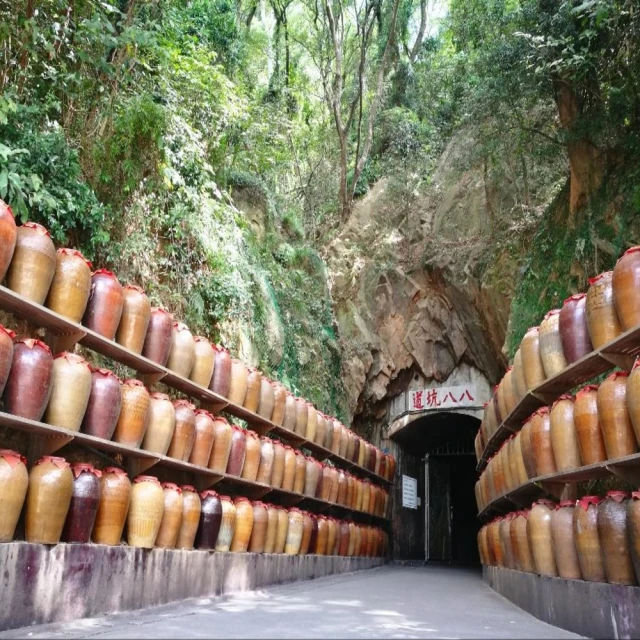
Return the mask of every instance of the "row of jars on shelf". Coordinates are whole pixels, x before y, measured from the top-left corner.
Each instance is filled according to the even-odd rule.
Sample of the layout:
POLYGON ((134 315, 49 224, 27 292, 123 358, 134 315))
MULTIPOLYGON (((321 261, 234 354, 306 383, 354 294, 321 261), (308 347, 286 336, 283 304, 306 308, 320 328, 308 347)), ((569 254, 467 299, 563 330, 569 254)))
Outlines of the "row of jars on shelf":
POLYGON ((25 503, 25 541, 39 544, 76 543, 120 544, 124 533, 127 545, 140 548, 193 549, 239 552, 335 555, 383 555, 387 538, 380 529, 308 513, 295 508, 287 509, 240 497, 232 499, 208 489, 199 494, 191 485, 178 486, 169 482, 161 483, 154 476, 138 475, 131 484, 126 472, 116 467, 109 467, 101 471, 86 463, 69 464, 63 457, 45 456, 27 472, 24 458, 14 451, 0 450, 0 542, 12 542, 25 503))
POLYGON ((225 348, 212 344, 204 337, 194 336, 184 323, 176 322, 167 311, 159 307, 152 308, 148 297, 140 287, 131 285, 122 286, 114 274, 104 269, 91 272, 91 264, 76 250, 63 248, 56 251, 47 230, 40 225, 28 222, 17 228, 9 207, 0 200, 0 282, 6 276, 6 284, 12 290, 27 299, 46 306, 57 313, 92 330, 157 363, 244 408, 388 479, 394 478, 395 460, 358 436, 337 420, 317 410, 312 404, 301 398, 296 398, 281 383, 273 382, 257 370, 232 357, 225 348))
POLYGON ((588 292, 574 295, 565 300, 562 308, 549 311, 540 325, 529 329, 523 338, 513 360, 513 366, 508 369, 501 381, 494 389, 493 397, 485 406, 485 411, 476 442, 476 453, 479 458, 489 440, 498 427, 527 393, 574 362, 618 337, 621 333, 640 325, 640 247, 633 247, 624 253, 617 262, 613 271, 603 273, 590 280, 588 292))
POLYGON ((605 497, 587 496, 575 501, 562 501, 558 505, 548 500, 538 500, 530 509, 514 512, 495 519, 481 528, 478 535, 478 545, 482 564, 570 579, 604 582, 626 585, 637 585, 640 580, 640 490, 629 494, 623 491, 609 491, 605 497))
POLYGON ((618 371, 611 374, 599 385, 587 385, 574 396, 564 394, 550 407, 542 407, 525 421, 521 430, 505 441, 497 453, 491 458, 476 485, 476 497, 480 511, 501 496, 536 477, 571 471, 580 467, 632 455, 640 451, 640 367, 638 362, 631 373, 618 371))
POLYGON ((127 380, 123 383, 108 369, 93 369, 78 355, 64 352, 53 358, 47 345, 36 340, 13 341, 9 331, 0 328, 0 394, 3 390, 4 407, 9 413, 64 428, 156 453, 256 482, 337 503, 349 508, 381 516, 387 512, 388 492, 366 480, 361 480, 344 471, 324 464, 268 437, 260 438, 255 432, 230 425, 226 419, 196 408, 186 400, 171 401, 166 394, 149 392, 139 380, 127 380))

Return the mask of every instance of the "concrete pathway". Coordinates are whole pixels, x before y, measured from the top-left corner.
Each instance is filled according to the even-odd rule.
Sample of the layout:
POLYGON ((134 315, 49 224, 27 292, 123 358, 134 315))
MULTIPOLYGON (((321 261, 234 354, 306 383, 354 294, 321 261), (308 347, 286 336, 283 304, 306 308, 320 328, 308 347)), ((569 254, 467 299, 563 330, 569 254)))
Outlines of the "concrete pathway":
POLYGON ((97 618, 32 627, 0 633, 0 638, 133 638, 191 639, 196 638, 575 638, 579 637, 539 621, 502 598, 482 582, 479 571, 446 567, 416 567, 386 566, 379 569, 292 584, 216 598, 194 599, 150 609, 97 618))

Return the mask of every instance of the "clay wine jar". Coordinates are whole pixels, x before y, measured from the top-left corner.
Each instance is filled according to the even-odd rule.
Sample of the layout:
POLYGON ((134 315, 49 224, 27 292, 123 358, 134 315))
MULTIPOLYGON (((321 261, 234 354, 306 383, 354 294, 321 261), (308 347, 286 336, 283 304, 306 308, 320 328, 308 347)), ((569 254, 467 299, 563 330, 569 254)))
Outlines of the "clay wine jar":
MULTIPOLYGON (((16 527, 25 501, 29 480, 29 476, 26 466, 26 459, 15 451, 0 448, 0 514, 0 543, 13 541, 16 527)), ((2 231, 2 204, 0 200, 0 238, 2 231)))
POLYGON ((227 471, 232 444, 233 428, 225 418, 217 415, 214 420, 214 438, 212 451, 208 466, 212 471, 223 474, 227 471))
POLYGON ((207 550, 214 551, 216 545, 222 522, 222 503, 219 495, 214 491, 209 489, 204 491, 200 494, 201 502, 201 511, 200 520, 196 537, 196 548, 203 550, 207 550))
POLYGON ((300 548, 299 551, 299 555, 306 555, 309 553, 309 549, 313 530, 313 520, 311 514, 305 511, 302 511, 303 521, 303 529, 300 548))
POLYGON ((324 516, 318 516, 317 521, 317 534, 315 543, 314 553, 318 555, 327 555, 329 528, 329 520, 324 516))
POLYGON ((310 403, 308 403, 307 420, 304 436, 309 442, 314 442, 317 430, 317 423, 318 413, 314 406, 310 403))
POLYGON ((16 240, 12 258, 6 276, 7 287, 21 296, 42 305, 45 301, 56 269, 56 251, 48 231, 40 225, 32 222, 28 222, 17 228, 16 240))
POLYGON ((200 497, 193 486, 189 485, 182 485, 183 509, 183 515, 176 545, 176 549, 193 549, 201 515, 201 502, 200 497))
POLYGON ((11 369, 13 358, 15 333, 1 325, 0 326, 0 397, 4 391, 11 369))
POLYGON ((557 470, 561 472, 577 468, 582 465, 576 430, 574 424, 574 398, 569 395, 562 395, 552 406, 550 413, 550 433, 553 455, 557 470))
POLYGON ((245 458, 242 470, 241 477, 251 482, 255 482, 257 478, 260 463, 261 453, 261 444, 259 436, 253 431, 247 429, 244 433, 246 438, 245 453, 245 458))
POLYGON ((147 425, 141 446, 143 449, 164 455, 166 455, 171 441, 175 426, 176 419, 174 406, 168 395, 158 392, 150 394, 147 425))
POLYGON ((162 308, 158 307, 151 307, 149 321, 142 350, 142 355, 152 361, 164 367, 168 360, 172 342, 173 326, 173 318, 169 312, 162 308))
POLYGON ((506 372, 503 381, 506 416, 511 413, 518 403, 518 399, 515 392, 513 377, 513 367, 509 367, 506 372))
MULTIPOLYGON (((342 430, 342 425, 335 419, 332 420, 333 430, 333 435, 331 445, 331 451, 338 456, 340 449, 340 442, 342 430)), ((361 467, 365 467, 366 463, 367 453, 366 443, 362 440, 358 462, 361 467)))
POLYGON ((81 425, 81 431, 90 435, 109 440, 113 435, 120 413, 122 401, 121 383, 120 379, 108 369, 91 369, 91 386, 86 410, 81 425))
POLYGON ((274 440, 273 443, 274 453, 272 474, 270 483, 273 488, 281 488, 283 480, 285 467, 285 446, 280 441, 274 440))
POLYGON ((151 304, 143 289, 134 285, 126 285, 123 289, 123 309, 116 335, 116 341, 125 348, 137 354, 141 354, 145 341, 151 315, 151 304))
POLYGON ((0 199, 0 283, 3 280, 11 262, 15 248, 17 236, 17 229, 14 217, 11 209, 4 201, 0 199))
POLYGON ((268 524, 268 513, 266 505, 262 502, 258 501, 254 501, 252 505, 253 511, 253 524, 248 549, 249 552, 256 553, 263 553, 265 547, 268 524))
POLYGON ((182 491, 176 484, 169 482, 162 482, 164 501, 164 508, 160 526, 155 542, 156 547, 168 549, 175 549, 183 517, 183 502, 182 491))
POLYGON ((548 407, 543 407, 534 413, 531 422, 531 441, 537 476, 552 474, 557 471, 551 441, 551 422, 548 407))
POLYGON ((39 340, 31 339, 17 341, 14 345, 13 350, 12 362, 4 393, 4 405, 7 412, 21 417, 37 421, 42 420, 51 392, 53 360, 49 347, 39 340))
MULTIPOLYGON (((344 459, 346 456, 348 445, 348 431, 344 425, 340 424, 340 439, 338 455, 344 459)), ((369 457, 365 467, 372 471, 374 470, 375 460, 375 452, 372 445, 367 442, 367 448, 369 457)))
MULTIPOLYGON (((545 380, 545 374, 540 352, 539 327, 532 327, 526 333, 521 342, 522 364, 525 381, 528 390, 532 390, 539 385, 545 380)), ((499 418, 498 423, 502 422, 499 418)))
POLYGON ((215 547, 215 551, 227 552, 229 551, 234 534, 236 522, 236 506, 230 497, 226 496, 220 496, 220 500, 222 509, 222 515, 220 528, 215 547))
POLYGON ((100 482, 101 472, 95 469, 92 464, 80 463, 75 463, 70 466, 74 477, 72 496, 61 538, 62 542, 73 543, 86 543, 90 542, 100 500, 101 486, 100 482))
POLYGON ((507 417, 508 413, 506 405, 505 392, 505 381, 504 376, 501 381, 496 387, 496 391, 500 415, 502 416, 503 420, 507 417))
POLYGON ((294 507, 289 510, 288 515, 288 526, 286 539, 284 553, 288 555, 298 555, 300 551, 304 526, 304 520, 302 512, 298 509, 294 507))
POLYGON ((560 312, 559 325, 563 351, 565 357, 568 364, 575 362, 585 356, 593 350, 588 328, 586 308, 587 298, 586 293, 580 293, 572 296, 566 299, 560 312))
POLYGON ((504 559, 502 547, 500 543, 499 528, 501 517, 498 517, 489 523, 488 528, 488 539, 494 566, 504 567, 504 559))
POLYGON ((519 562, 522 571, 531 572, 535 572, 535 567, 528 536, 528 520, 530 513, 530 509, 520 511, 518 515, 514 520, 519 562))
MULTIPOLYGON (((346 501, 347 479, 345 472, 342 469, 338 471, 338 492, 336 498, 336 502, 341 505, 345 505, 346 501)), ((373 494, 370 500, 370 510, 373 511, 373 494)))
POLYGON ((282 490, 291 492, 292 490, 293 492, 296 469, 296 455, 293 449, 289 446, 285 446, 284 470, 282 483, 281 486, 282 490))
POLYGON ((308 496, 315 497, 322 472, 321 464, 310 455, 306 460, 305 484, 303 493, 308 496))
POLYGON ((253 524, 253 507, 250 501, 246 498, 242 497, 238 497, 234 501, 236 508, 236 524, 230 548, 230 552, 246 552, 250 541, 253 524))
POLYGON ((531 435, 533 415, 532 414, 524 423, 520 433, 520 443, 525 467, 528 479, 536 478, 536 465, 533 450, 531 435))
POLYGON ((237 359, 232 360, 230 375, 230 381, 227 398, 230 402, 243 407, 246 396, 248 385, 248 377, 249 371, 245 364, 241 361, 237 359))
POLYGON ((585 496, 577 501, 573 516, 574 536, 583 580, 602 582, 606 582, 606 577, 603 554, 597 527, 597 516, 598 506, 602 499, 596 496, 585 496))
POLYGON ((274 451, 274 442, 269 438, 265 436, 260 438, 260 459, 256 481, 263 484, 271 485, 274 463, 275 452, 274 451))
POLYGON ((514 551, 511 543, 510 532, 510 525, 514 515, 513 513, 509 513, 499 522, 499 534, 505 567, 512 569, 515 569, 514 551))
POLYGON ((614 274, 609 271, 589 280, 590 287, 587 292, 586 306, 587 314, 587 321, 590 338, 594 348, 598 349, 618 336, 623 331, 615 309, 612 279, 614 274))
POLYGON ((53 361, 50 398, 44 416, 45 423, 79 432, 89 400, 92 384, 92 375, 88 363, 81 357, 72 353, 64 352, 57 355, 53 361))
POLYGON ((244 408, 254 413, 257 412, 258 406, 259 405, 262 379, 262 373, 253 367, 247 367, 247 389, 243 404, 244 408))
POLYGON ((316 496, 322 500, 328 501, 331 493, 333 480, 332 471, 331 467, 323 463, 321 465, 322 471, 322 475, 317 488, 316 496))
POLYGON ((597 401, 598 385, 589 385, 579 390, 574 401, 574 424, 576 431, 581 460, 584 465, 594 464, 606 460, 607 456, 599 420, 597 401))
POLYGON ((88 302, 91 289, 91 265, 78 250, 63 248, 56 252, 56 266, 54 276, 46 300, 46 306, 53 311, 77 323, 81 322, 88 302))
POLYGON ((630 496, 626 491, 609 491, 603 501, 597 507, 597 523, 598 535, 603 553, 605 571, 609 584, 636 585, 637 583, 634 567, 630 551, 629 539, 627 533, 627 505, 630 496))
POLYGON ((274 553, 276 544, 278 521, 278 512, 275 506, 271 504, 267 504, 267 527, 263 553, 274 553))
POLYGON ((133 447, 139 447, 143 440, 148 422, 150 402, 150 395, 141 381, 134 379, 129 379, 124 381, 121 387, 122 397, 121 411, 116 426, 113 437, 114 441, 133 447))
POLYGON ((560 309, 548 311, 539 327, 539 344, 540 354, 546 378, 551 377, 561 372, 567 365, 567 361, 564 355, 560 331, 560 309))
POLYGON ((57 544, 60 540, 63 528, 73 493, 73 475, 68 462, 62 458, 53 456, 43 456, 30 470, 26 504, 25 536, 26 542, 44 544, 57 544))
POLYGON ((178 322, 173 323, 172 341, 168 360, 166 366, 175 373, 185 378, 189 378, 195 361, 195 340, 190 330, 184 323, 178 322))
POLYGON ((194 340, 195 344, 195 352, 194 363, 190 375, 191 381, 205 388, 208 388, 213 375, 215 364, 215 351, 213 345, 205 338, 201 336, 196 336, 194 340))
POLYGON ((519 401, 527 394, 527 386, 524 374, 524 370, 522 362, 522 348, 519 347, 514 357, 513 372, 512 380, 514 385, 515 392, 518 400, 519 401))
POLYGON ((629 416, 636 436, 636 440, 640 443, 640 360, 637 360, 627 380, 626 393, 626 400, 629 416))
POLYGON ((173 404, 175 411, 175 426, 167 454, 170 457, 184 461, 188 461, 192 451, 195 438, 195 429, 196 421, 194 405, 186 400, 176 400, 173 404))
POLYGON ((100 499, 97 511, 92 537, 94 544, 120 545, 131 498, 131 483, 125 471, 117 467, 108 467, 103 470, 100 480, 100 499))
POLYGON ((627 504, 627 523, 630 551, 636 574, 636 578, 640 581, 640 491, 633 491, 631 497, 627 504))
POLYGON ((164 492, 158 479, 152 476, 140 475, 134 478, 127 520, 127 542, 130 547, 147 548, 153 548, 162 521, 164 509, 164 492))
POLYGON ((214 368, 212 377, 209 385, 209 389, 220 396, 225 397, 229 397, 229 389, 232 373, 232 360, 228 350, 218 345, 214 345, 214 368))
POLYGON ((262 376, 259 400, 257 411, 257 414, 268 420, 271 420, 273 413, 275 401, 275 397, 273 383, 265 377, 262 376))
POLYGON ((627 250, 618 260, 613 271, 612 278, 613 295, 616 310, 622 329, 626 331, 640 324, 640 247, 636 246, 627 250))
POLYGON ((82 322, 84 326, 110 340, 115 338, 122 314, 124 302, 124 294, 122 286, 113 273, 105 269, 99 269, 92 274, 91 283, 91 291, 82 322))
POLYGON ((575 506, 575 501, 568 500, 560 502, 556 509, 551 516, 551 530, 554 555, 559 577, 566 579, 571 579, 580 580, 582 576, 575 540, 573 522, 573 514, 575 506))
POLYGON ((304 399, 300 398, 295 398, 296 412, 296 421, 294 431, 298 434, 304 438, 306 433, 306 429, 308 417, 309 405, 304 399))
MULTIPOLYGON (((234 424, 232 428, 231 444, 226 473, 232 475, 240 476, 242 472, 245 461, 246 449, 246 438, 244 430, 234 424)), ((214 449, 215 447, 215 440, 214 442, 214 449)))
POLYGON ((284 421, 287 392, 285 387, 279 383, 273 383, 274 401, 274 405, 271 417, 271 422, 282 427, 284 421))
POLYGON ((213 447, 215 434, 215 424, 213 416, 207 411, 202 409, 195 410, 195 437, 189 460, 190 463, 203 467, 207 467, 210 459, 213 447))
POLYGON ((274 553, 280 554, 284 553, 288 529, 288 511, 282 507, 277 507, 277 518, 278 516, 276 535, 276 542, 274 550, 274 553))
POLYGON ((638 452, 638 445, 627 406, 626 398, 628 373, 624 372, 614 372, 600 384, 597 394, 597 403, 599 419, 608 460, 633 454, 638 452))
POLYGON ((282 423, 282 427, 292 432, 295 432, 297 417, 297 406, 296 399, 291 392, 287 391, 286 395, 284 411, 284 415, 282 423))
MULTIPOLYGON (((349 429, 347 429, 348 441, 346 456, 347 460, 354 462, 358 458, 354 458, 357 436, 349 429)), ((382 463, 382 452, 378 449, 376 449, 376 466, 374 472, 380 475, 380 467, 382 463)))
POLYGON ((554 576, 558 576, 553 550, 551 530, 551 519, 555 506, 551 501, 545 500, 538 500, 532 507, 527 522, 527 531, 528 537, 536 572, 541 575, 554 576))

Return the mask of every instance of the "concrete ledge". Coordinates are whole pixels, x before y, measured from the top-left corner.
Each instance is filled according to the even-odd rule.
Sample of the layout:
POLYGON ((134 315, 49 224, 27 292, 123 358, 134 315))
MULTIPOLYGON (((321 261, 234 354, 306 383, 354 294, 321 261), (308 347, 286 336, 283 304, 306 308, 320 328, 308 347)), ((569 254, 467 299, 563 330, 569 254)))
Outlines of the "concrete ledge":
POLYGON ((544 622, 590 638, 640 638, 640 587, 628 587, 620 585, 556 578, 502 568, 484 566, 483 578, 488 585, 504 597, 544 622))
POLYGON ((37 624, 57 622, 159 605, 186 598, 215 595, 255 589, 271 585, 369 569, 383 565, 385 558, 352 558, 336 556, 213 553, 205 551, 145 550, 120 546, 58 544, 52 547, 21 542, 0 544, 0 631, 37 624))

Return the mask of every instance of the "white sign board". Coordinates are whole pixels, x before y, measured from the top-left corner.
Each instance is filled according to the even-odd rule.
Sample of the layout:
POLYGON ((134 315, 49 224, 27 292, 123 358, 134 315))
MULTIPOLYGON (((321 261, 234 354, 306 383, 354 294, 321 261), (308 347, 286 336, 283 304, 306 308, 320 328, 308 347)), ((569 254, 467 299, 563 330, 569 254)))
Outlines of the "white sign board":
POLYGON ((464 385, 445 387, 436 387, 414 390, 410 391, 409 398, 409 411, 418 411, 432 409, 439 409, 456 408, 474 406, 478 405, 476 389, 475 384, 464 385))
POLYGON ((417 484, 417 479, 404 475, 402 477, 402 506, 406 508, 417 509, 418 507, 417 484))

